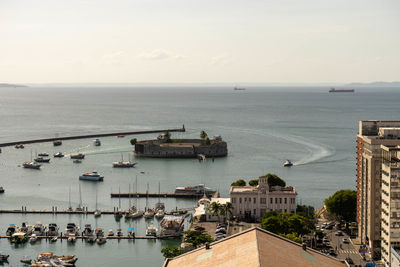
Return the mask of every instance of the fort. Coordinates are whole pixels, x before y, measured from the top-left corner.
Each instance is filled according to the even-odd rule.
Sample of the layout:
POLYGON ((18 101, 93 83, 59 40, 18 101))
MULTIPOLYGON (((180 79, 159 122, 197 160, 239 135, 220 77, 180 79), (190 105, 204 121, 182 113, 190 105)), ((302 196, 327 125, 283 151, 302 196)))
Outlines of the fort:
POLYGON ((154 140, 148 140, 140 141, 136 142, 134 151, 136 156, 150 157, 159 158, 194 158, 203 156, 206 157, 224 157, 228 155, 227 143, 219 138, 203 140, 203 139, 164 139, 162 134, 158 139, 154 140))

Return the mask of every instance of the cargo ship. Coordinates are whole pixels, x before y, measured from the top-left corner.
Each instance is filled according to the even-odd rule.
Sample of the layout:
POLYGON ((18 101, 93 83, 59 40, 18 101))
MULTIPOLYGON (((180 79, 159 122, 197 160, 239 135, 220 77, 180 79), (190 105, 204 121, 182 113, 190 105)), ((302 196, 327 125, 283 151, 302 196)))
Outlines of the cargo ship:
POLYGON ((345 92, 351 93, 353 93, 356 91, 353 89, 339 89, 331 88, 329 91, 329 93, 338 93, 336 92, 340 93, 345 92))

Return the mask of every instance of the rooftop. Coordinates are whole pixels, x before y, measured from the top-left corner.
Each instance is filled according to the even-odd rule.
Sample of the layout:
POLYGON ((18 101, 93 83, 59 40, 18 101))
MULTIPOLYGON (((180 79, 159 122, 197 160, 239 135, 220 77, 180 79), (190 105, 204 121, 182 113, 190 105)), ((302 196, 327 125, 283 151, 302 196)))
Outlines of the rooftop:
POLYGON ((171 259, 167 259, 164 263, 164 267, 185 266, 244 266, 248 267, 257 266, 308 266, 319 266, 347 266, 346 264, 336 259, 309 248, 304 250, 301 245, 292 241, 269 232, 260 228, 256 227, 231 236, 216 242, 211 243, 209 249, 202 247, 171 259))

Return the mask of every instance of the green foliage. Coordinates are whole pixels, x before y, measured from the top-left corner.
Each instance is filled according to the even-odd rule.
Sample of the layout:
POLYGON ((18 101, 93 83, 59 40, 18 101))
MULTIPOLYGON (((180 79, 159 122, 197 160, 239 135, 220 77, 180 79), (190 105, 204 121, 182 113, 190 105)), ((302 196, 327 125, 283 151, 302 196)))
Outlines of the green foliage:
POLYGON ((339 218, 344 220, 348 222, 353 222, 356 218, 356 191, 352 190, 341 190, 336 192, 331 196, 325 199, 325 204, 328 212, 335 215, 339 218))
POLYGON ((262 228, 277 234, 282 235, 292 234, 296 236, 304 235, 310 233, 315 227, 313 221, 309 218, 302 216, 298 214, 290 213, 277 213, 272 211, 264 214, 264 216, 261 225, 262 228))
POLYGON ((315 210, 313 206, 301 205, 297 205, 296 209, 296 213, 303 216, 313 219, 314 219, 315 211, 315 210))
POLYGON ((208 136, 206 132, 203 130, 200 132, 200 137, 202 140, 206 139, 207 135, 208 136))
POLYGON ((252 179, 254 180, 250 180, 249 183, 250 186, 257 186, 259 182, 259 179, 252 179))
POLYGON ((222 206, 222 205, 216 202, 212 202, 209 207, 209 211, 214 215, 218 215, 221 214, 222 206))
POLYGON ((178 248, 179 247, 166 247, 162 249, 161 248, 161 252, 165 258, 172 258, 180 255, 184 253, 184 251, 183 250, 178 248))
POLYGON ((279 186, 284 187, 286 186, 286 182, 282 179, 276 175, 274 174, 269 173, 265 175, 267 178, 267 182, 269 186, 279 186))
POLYGON ((231 184, 231 186, 244 186, 246 185, 246 181, 242 179, 240 179, 236 181, 231 184))
POLYGON ((320 239, 322 239, 324 236, 324 234, 321 230, 317 229, 316 232, 316 236, 320 239))
POLYGON ((136 145, 137 141, 137 140, 138 139, 134 138, 130 140, 131 145, 136 145))
POLYGON ((210 139, 207 137, 205 143, 206 145, 210 145, 211 143, 210 139))
POLYGON ((294 233, 291 233, 287 234, 280 234, 280 236, 284 237, 298 243, 302 243, 301 241, 301 237, 300 237, 294 233))
POLYGON ((231 202, 226 202, 226 203, 221 205, 220 209, 222 213, 225 217, 225 219, 228 219, 232 217, 232 211, 233 207, 231 202))
POLYGON ((185 236, 184 237, 184 242, 191 244, 192 246, 196 248, 200 245, 204 244, 208 242, 213 242, 213 238, 207 233, 206 234, 205 230, 188 230, 184 232, 185 236))

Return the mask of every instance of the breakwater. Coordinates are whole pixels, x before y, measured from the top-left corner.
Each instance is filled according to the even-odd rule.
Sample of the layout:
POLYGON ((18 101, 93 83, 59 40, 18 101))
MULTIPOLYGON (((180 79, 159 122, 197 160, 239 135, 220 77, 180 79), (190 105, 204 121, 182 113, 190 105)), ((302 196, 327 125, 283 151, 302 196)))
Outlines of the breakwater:
POLYGON ((136 131, 122 132, 100 133, 72 136, 68 136, 49 138, 36 139, 17 141, 10 142, 0 143, 0 147, 13 146, 19 144, 29 144, 33 143, 52 142, 58 140, 69 140, 80 139, 91 138, 106 137, 110 136, 127 135, 151 134, 155 133, 170 132, 185 132, 185 128, 183 127, 181 128, 166 129, 158 130, 154 130, 136 131))

